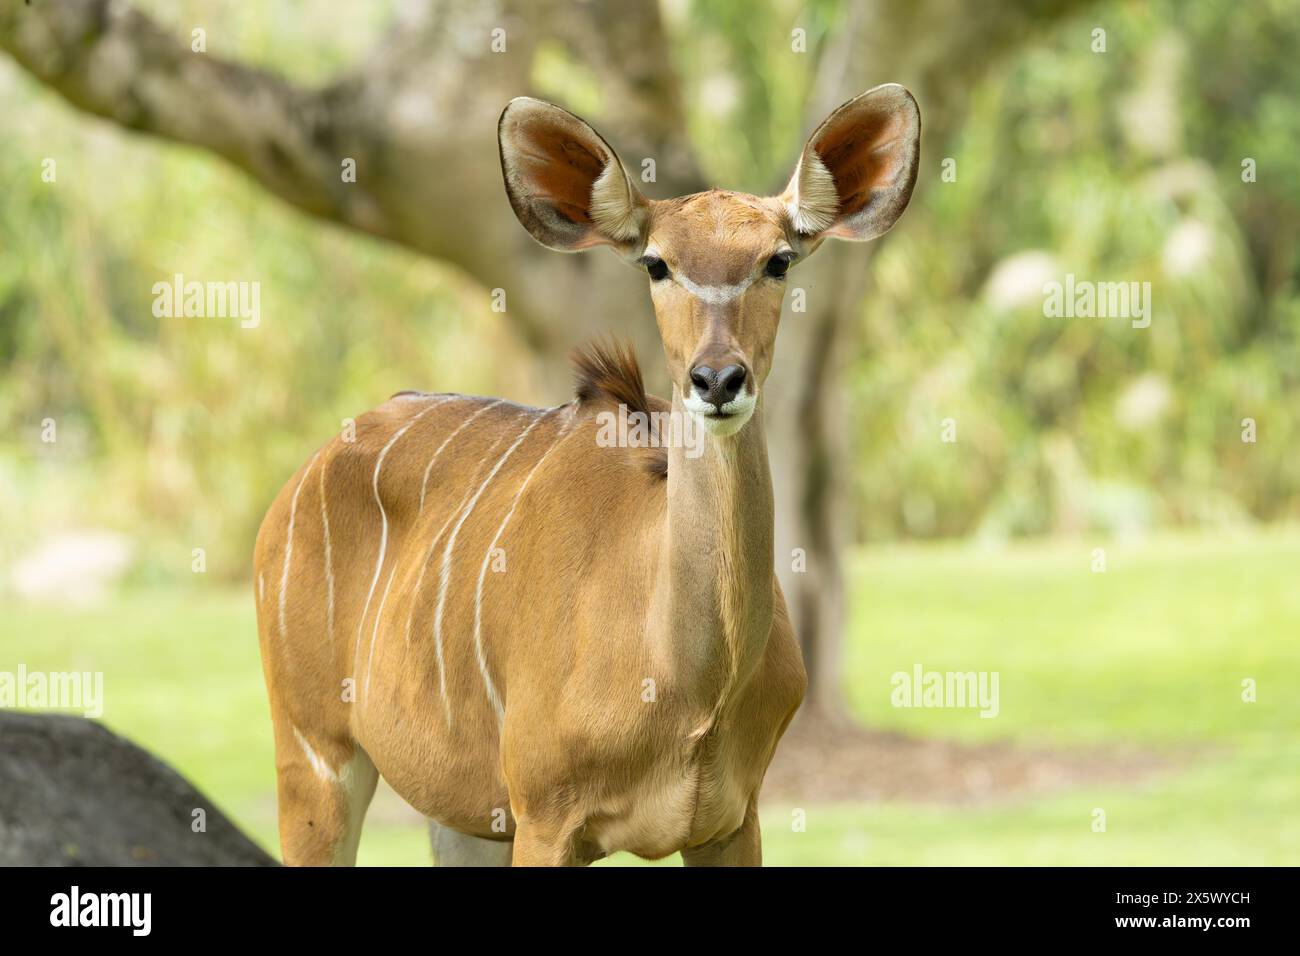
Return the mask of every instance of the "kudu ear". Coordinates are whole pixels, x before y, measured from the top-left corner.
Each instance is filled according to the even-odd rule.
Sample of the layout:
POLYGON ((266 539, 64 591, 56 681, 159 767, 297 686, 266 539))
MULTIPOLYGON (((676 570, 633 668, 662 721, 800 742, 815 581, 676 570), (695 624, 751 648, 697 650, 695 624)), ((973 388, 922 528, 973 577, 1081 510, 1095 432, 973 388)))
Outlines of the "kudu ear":
POLYGON ((916 180, 919 156, 920 113, 910 92, 898 84, 885 84, 861 94, 838 107, 811 136, 782 198, 798 234, 815 239, 830 237, 859 241, 872 239, 888 231, 906 209, 916 180))
POLYGON ((519 221, 542 245, 561 251, 577 251, 602 244, 626 248, 639 247, 647 217, 647 203, 632 183, 614 150, 583 120, 550 103, 527 97, 514 98, 503 111, 498 128, 499 151, 507 195, 519 221))

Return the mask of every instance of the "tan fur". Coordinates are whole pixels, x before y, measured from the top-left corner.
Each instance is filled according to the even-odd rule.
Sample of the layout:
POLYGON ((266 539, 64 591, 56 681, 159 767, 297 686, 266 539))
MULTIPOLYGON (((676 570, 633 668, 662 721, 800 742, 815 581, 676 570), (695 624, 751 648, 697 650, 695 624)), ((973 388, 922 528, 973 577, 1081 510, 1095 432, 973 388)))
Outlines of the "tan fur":
POLYGON ((624 218, 604 227, 589 207, 610 190, 599 182, 617 157, 582 121, 549 104, 517 99, 502 116, 501 148, 507 191, 522 223, 542 242, 565 250, 605 243, 630 256, 650 248, 684 278, 650 283, 673 387, 672 403, 646 396, 630 352, 595 347, 577 355, 578 400, 548 410, 465 396, 401 393, 357 420, 356 441, 330 440, 286 483, 262 524, 255 551, 259 632, 275 733, 282 851, 288 864, 351 863, 377 775, 442 828, 446 859, 489 859, 453 835, 512 842, 515 865, 584 863, 621 849, 654 859, 680 850, 689 865, 759 864, 758 792, 773 750, 804 695, 805 673, 773 568, 772 488, 762 421, 762 387, 769 372, 785 283, 763 272, 771 255, 802 243, 784 196, 765 199, 717 190, 663 203, 632 197, 641 234, 629 240, 624 218), (698 457, 687 450, 601 447, 601 415, 624 410, 685 413, 691 368, 743 364, 753 414, 732 434, 708 434, 698 457), (703 298, 689 290, 715 286, 733 291, 703 298))

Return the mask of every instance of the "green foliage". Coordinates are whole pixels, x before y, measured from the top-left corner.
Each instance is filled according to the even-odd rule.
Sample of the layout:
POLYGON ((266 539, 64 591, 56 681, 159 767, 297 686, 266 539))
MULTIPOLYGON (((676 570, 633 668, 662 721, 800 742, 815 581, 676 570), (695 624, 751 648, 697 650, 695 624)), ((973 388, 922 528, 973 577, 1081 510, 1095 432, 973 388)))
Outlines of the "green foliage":
POLYGON ((801 127, 821 49, 843 16, 843 4, 823 0, 801 3, 776 0, 760 11, 753 4, 698 2, 683 7, 681 19, 671 20, 676 56, 684 82, 690 132, 709 181, 721 187, 768 195, 784 187, 809 130, 801 127), (805 53, 792 50, 793 30, 804 30, 805 53))
MULTIPOLYGON (((210 575, 245 575, 258 522, 280 485, 343 421, 379 403, 400 387, 495 392, 497 369, 524 364, 510 330, 480 289, 438 263, 291 212, 217 159, 125 133, 83 116, 0 57, 0 113, 16 119, 0 158, 0 297, 0 424, 0 548, 12 557, 37 534, 86 523, 126 529, 150 548, 141 573, 154 578, 189 574, 191 547, 205 547, 210 575), (180 273, 188 280, 259 283, 261 323, 242 329, 237 318, 154 317, 154 286, 180 273), (57 443, 41 442, 41 423, 50 418, 57 424, 57 443), (53 183, 41 179, 46 158, 55 160, 53 183)), ((231 55, 257 59, 260 36, 275 35, 292 58, 277 67, 301 76, 307 64, 341 57, 318 20, 299 37, 299 46, 283 45, 294 31, 247 6, 215 13, 204 4, 210 47, 219 39, 231 55)))
POLYGON ((1300 156, 1294 148, 1300 115, 1290 91, 1300 87, 1300 61, 1280 51, 1300 45, 1300 22, 1294 2, 1246 8, 1234 4, 1110 3, 1037 38, 974 90, 960 136, 947 157, 927 154, 911 210, 880 250, 852 379, 856 487, 864 535, 875 538, 979 533, 991 536, 1089 529, 1124 531, 1165 523, 1214 524, 1300 515, 1300 293, 1300 156), (1072 273, 1079 281, 1151 283, 1151 327, 1139 330, 1122 318, 1048 318, 1042 286, 1072 273), (1107 53, 1094 53, 1089 44, 1093 24, 1107 29, 1107 53), (957 442, 940 442, 941 421, 956 422, 957 442), (1242 182, 1242 162, 1256 160, 1258 182, 1242 182), (1241 441, 1245 418, 1256 421, 1258 442, 1241 441), (943 160, 955 160, 956 182, 940 179, 943 160))

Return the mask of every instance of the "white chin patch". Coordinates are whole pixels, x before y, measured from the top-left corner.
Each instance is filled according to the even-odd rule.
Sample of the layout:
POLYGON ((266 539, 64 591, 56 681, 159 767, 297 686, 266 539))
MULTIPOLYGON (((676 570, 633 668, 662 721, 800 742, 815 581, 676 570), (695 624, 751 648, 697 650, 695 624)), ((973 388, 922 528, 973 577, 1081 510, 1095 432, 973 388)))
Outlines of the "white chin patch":
POLYGON ((736 434, 751 418, 757 402, 756 395, 743 393, 719 408, 703 400, 693 392, 683 396, 683 405, 693 418, 707 433, 716 437, 724 437, 736 434))

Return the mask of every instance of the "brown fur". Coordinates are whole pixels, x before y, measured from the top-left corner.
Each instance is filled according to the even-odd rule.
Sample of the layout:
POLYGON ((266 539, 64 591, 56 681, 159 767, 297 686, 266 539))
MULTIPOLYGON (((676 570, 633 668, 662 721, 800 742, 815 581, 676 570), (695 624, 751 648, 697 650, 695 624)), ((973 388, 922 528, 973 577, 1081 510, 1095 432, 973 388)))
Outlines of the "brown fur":
POLYGON ((608 343, 590 343, 573 351, 571 357, 575 372, 575 395, 583 405, 607 400, 617 405, 623 405, 633 412, 649 413, 651 409, 645 390, 639 365, 629 344, 612 341, 608 343))
MULTIPOLYGON (((629 343, 611 341, 607 343, 591 343, 575 349, 571 356, 575 371, 575 395, 583 407, 612 406, 609 410, 622 414, 637 413, 649 416, 669 409, 669 403, 645 392, 641 370, 629 343)), ((649 446, 639 449, 637 456, 646 472, 658 478, 666 478, 668 469, 667 451, 658 445, 657 425, 652 431, 654 440, 649 446)))
MULTIPOLYGON (((583 121, 549 104, 519 99, 502 116, 500 137, 507 192, 522 224, 547 246, 570 250, 606 243, 630 258, 647 245, 697 283, 743 281, 732 295, 696 297, 685 282, 653 281, 651 291, 674 391, 671 403, 645 395, 639 368, 626 347, 591 347, 575 356, 578 400, 546 410, 462 395, 401 393, 358 419, 354 441, 330 440, 285 484, 261 525, 254 558, 259 634, 274 729, 282 848, 287 864, 352 863, 365 811, 380 774, 409 804, 441 825, 436 843, 460 861, 500 862, 505 853, 482 851, 489 841, 508 842, 515 865, 577 865, 621 849, 654 859, 680 850, 687 865, 755 865, 762 860, 756 804, 765 769, 805 690, 804 668, 773 568, 773 504, 760 392, 770 367, 785 283, 762 272, 774 249, 795 247, 789 196, 764 199, 717 191, 651 204, 610 173, 615 154, 583 121), (602 446, 600 418, 610 409, 685 415, 692 367, 723 368, 728 361, 745 368, 746 416, 711 422, 700 452, 602 446)), ((845 117, 889 118, 912 101, 887 88, 845 117)), ((844 142, 874 143, 880 137, 835 127, 844 142)), ((882 193, 880 208, 900 210, 907 197, 882 193)), ((862 160, 849 149, 846 169, 862 160)))

